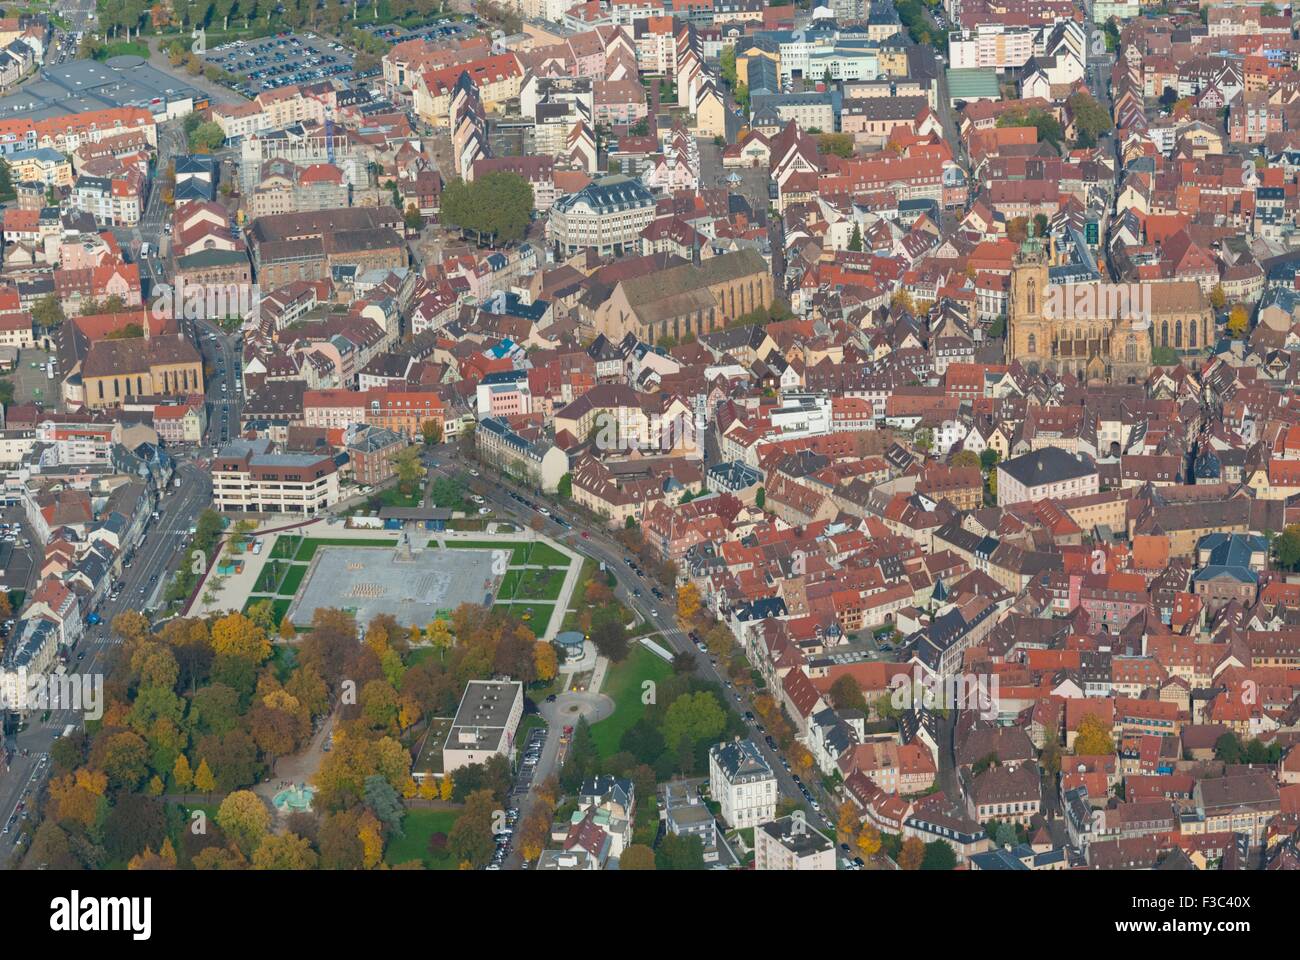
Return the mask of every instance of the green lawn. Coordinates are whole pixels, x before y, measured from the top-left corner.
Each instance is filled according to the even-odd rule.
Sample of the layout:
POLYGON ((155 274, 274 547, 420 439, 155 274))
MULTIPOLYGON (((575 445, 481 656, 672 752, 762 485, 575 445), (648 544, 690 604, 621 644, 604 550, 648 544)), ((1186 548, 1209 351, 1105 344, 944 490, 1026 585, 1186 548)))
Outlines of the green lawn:
POLYGON ((289 569, 281 583, 277 592, 279 596, 292 598, 299 589, 309 567, 305 564, 293 564, 289 569))
POLYGON ((272 617, 274 622, 277 626, 288 610, 292 597, 274 597, 262 595, 249 595, 241 611, 247 615, 251 606, 263 600, 272 600, 272 617))
POLYGON ((503 578, 501 586, 498 591, 497 596, 499 600, 508 600, 513 598, 518 588, 522 571, 515 569, 509 569, 503 578))
POLYGON ((622 735, 642 717, 646 707, 642 700, 644 682, 648 680, 660 683, 671 677, 671 666, 640 644, 632 644, 629 654, 622 662, 612 666, 606 676, 602 691, 615 702, 614 712, 607 718, 595 724, 591 729, 594 744, 601 758, 607 758, 617 752, 622 735))
POLYGON ((257 582, 256 588, 259 593, 272 594, 277 593, 277 588, 289 565, 281 561, 270 560, 265 564, 257 582))
POLYGON ((526 562, 531 565, 536 565, 567 568, 571 562, 569 557, 547 543, 536 542, 531 544, 531 549, 526 562))
POLYGON ((304 540, 294 556, 295 562, 309 562, 318 548, 322 546, 372 547, 392 547, 397 543, 396 538, 379 539, 345 538, 309 538, 304 540))
POLYGON ((300 535, 289 535, 278 535, 274 545, 269 554, 269 559, 292 560, 303 539, 300 535))
POLYGON ((502 611, 513 615, 530 628, 538 637, 542 637, 546 632, 555 609, 554 604, 529 601, 517 601, 513 603, 498 603, 493 607, 493 611, 502 611))
POLYGON ((453 855, 447 852, 435 857, 428 849, 429 838, 436 832, 449 833, 460 814, 458 810, 437 810, 420 808, 408 811, 402 820, 403 838, 391 840, 385 853, 385 862, 391 866, 420 859, 428 870, 455 870, 458 866, 453 855))
POLYGON ((517 585, 512 594, 516 600, 544 600, 553 601, 559 598, 568 568, 564 570, 544 570, 526 569, 520 572, 517 585))

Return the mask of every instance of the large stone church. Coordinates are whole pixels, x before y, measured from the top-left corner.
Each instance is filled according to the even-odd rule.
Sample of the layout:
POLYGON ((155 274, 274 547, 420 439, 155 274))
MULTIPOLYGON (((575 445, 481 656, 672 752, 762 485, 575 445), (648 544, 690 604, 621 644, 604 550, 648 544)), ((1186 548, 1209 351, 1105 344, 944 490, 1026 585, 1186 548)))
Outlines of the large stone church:
POLYGON ((1195 281, 1114 284, 1099 282, 1050 284, 1048 259, 1039 242, 1032 237, 1023 244, 1012 269, 1008 308, 1007 361, 1019 361, 1029 372, 1051 371, 1058 374, 1071 373, 1082 379, 1118 383, 1141 383, 1151 370, 1153 346, 1167 346, 1181 354, 1202 355, 1211 342, 1214 315, 1204 294, 1195 281))

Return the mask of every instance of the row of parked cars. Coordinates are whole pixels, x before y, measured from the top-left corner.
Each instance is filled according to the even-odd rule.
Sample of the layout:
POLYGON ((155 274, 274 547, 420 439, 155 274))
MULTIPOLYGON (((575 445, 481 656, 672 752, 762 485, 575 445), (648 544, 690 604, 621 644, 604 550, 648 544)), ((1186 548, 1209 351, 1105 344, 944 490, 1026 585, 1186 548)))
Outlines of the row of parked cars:
POLYGON ((239 40, 213 48, 206 55, 206 60, 233 74, 247 76, 248 82, 238 86, 240 92, 250 97, 265 89, 310 82, 334 76, 350 74, 354 68, 354 56, 344 45, 307 34, 301 37, 282 32, 279 36, 257 40, 239 40))

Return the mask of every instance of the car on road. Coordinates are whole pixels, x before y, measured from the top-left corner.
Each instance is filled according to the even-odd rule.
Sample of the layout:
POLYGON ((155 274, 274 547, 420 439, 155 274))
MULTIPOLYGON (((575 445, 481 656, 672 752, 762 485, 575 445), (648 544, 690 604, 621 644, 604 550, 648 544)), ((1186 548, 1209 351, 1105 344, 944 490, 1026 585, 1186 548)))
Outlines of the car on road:
POLYGON ((546 702, 551 703, 555 702, 557 699, 557 694, 552 693, 546 697, 546 702))
POLYGON ((584 539, 590 539, 590 534, 585 530, 581 532, 581 537, 584 539))

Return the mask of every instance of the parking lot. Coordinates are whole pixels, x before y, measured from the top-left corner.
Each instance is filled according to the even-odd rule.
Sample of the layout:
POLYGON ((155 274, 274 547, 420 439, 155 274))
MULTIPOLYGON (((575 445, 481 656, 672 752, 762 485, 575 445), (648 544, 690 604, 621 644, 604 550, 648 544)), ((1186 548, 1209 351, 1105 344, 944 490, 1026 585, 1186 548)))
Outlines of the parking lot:
POLYGON ((425 26, 407 30, 395 24, 389 24, 377 26, 363 25, 361 29, 393 44, 416 38, 436 40, 458 39, 469 36, 476 32, 475 26, 469 22, 446 18, 436 21, 425 26))
POLYGON ((514 832, 521 814, 517 805, 518 799, 526 795, 531 787, 533 776, 545 745, 548 734, 546 726, 532 729, 521 747, 521 760, 505 815, 503 827, 495 833, 496 849, 487 870, 500 870, 512 849, 514 832))
POLYGON ((60 394, 57 388, 60 381, 56 360, 55 379, 50 379, 45 366, 51 355, 45 351, 32 348, 20 350, 16 368, 10 376, 14 385, 14 402, 19 404, 31 402, 37 403, 47 409, 57 409, 60 405, 60 394))
POLYGON ((276 36, 254 40, 238 40, 209 49, 204 56, 204 60, 245 80, 235 88, 250 99, 263 91, 281 87, 309 83, 334 77, 348 81, 354 76, 354 53, 340 43, 308 33, 301 36, 283 33, 276 36))

